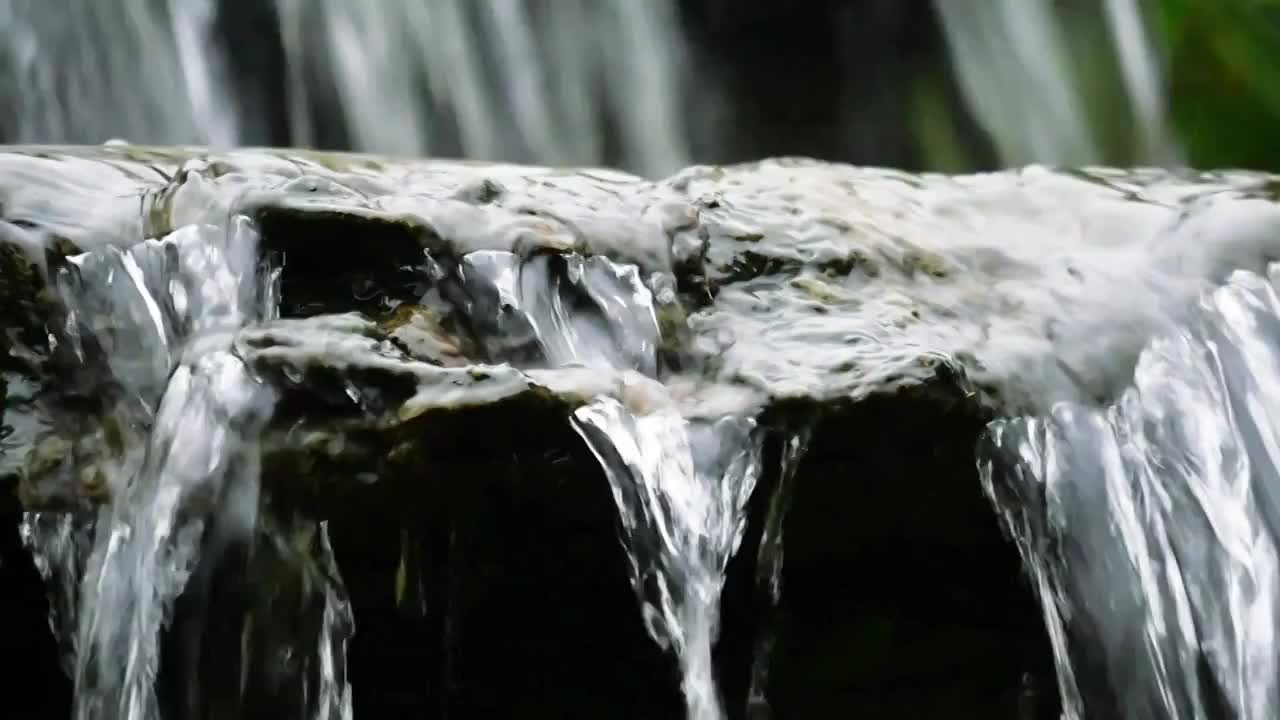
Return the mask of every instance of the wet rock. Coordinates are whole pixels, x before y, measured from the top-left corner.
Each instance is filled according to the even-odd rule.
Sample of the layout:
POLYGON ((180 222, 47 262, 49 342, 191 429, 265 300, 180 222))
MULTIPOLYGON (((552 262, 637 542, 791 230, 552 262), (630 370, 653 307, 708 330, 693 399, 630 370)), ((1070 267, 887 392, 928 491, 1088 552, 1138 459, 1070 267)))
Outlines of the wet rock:
MULTIPOLYGON (((608 485, 568 421, 573 410, 599 396, 615 397, 638 413, 673 402, 686 417, 756 416, 768 430, 766 471, 754 495, 746 539, 730 566, 717 664, 730 717, 744 717, 756 636, 776 632, 773 673, 763 689, 781 717, 858 714, 920 718, 948 710, 984 716, 1025 705, 1024 676, 1051 687, 1039 617, 977 483, 972 447, 986 421, 1070 398, 1105 398, 1127 375, 1142 340, 1220 273, 1280 254, 1280 212, 1263 191, 1274 180, 1257 175, 1023 171, 968 177, 919 176, 786 159, 726 168, 694 168, 654 183, 615 172, 251 151, 224 154, 115 147, 0 152, 0 270, 17 281, 0 289, 0 323, 47 343, 50 362, 21 365, 35 390, 22 415, 48 431, 23 442, 22 500, 32 510, 92 504, 109 496, 109 469, 149 420, 147 404, 119 413, 128 343, 71 356, 75 331, 46 291, 50 272, 128 274, 134 262, 165 268, 184 243, 218 247, 221 232, 257 233, 263 296, 274 300, 280 315, 218 336, 277 398, 261 443, 264 490, 280 506, 329 522, 360 630, 350 651, 358 707, 429 716, 487 717, 519 706, 535 716, 669 717, 680 711, 673 664, 646 636, 635 610, 608 485), (801 425, 813 430, 786 516, 781 606, 762 601, 757 573, 763 524, 778 487, 780 444, 801 425), (632 292, 651 317, 609 303, 632 292)), ((156 315, 156 342, 182 337, 176 307, 200 297, 200 282, 166 284, 154 273, 128 291, 134 318, 156 315)), ((106 321, 125 303, 110 295, 91 298, 106 321)), ((202 349, 186 347, 172 362, 187 362, 202 349)))

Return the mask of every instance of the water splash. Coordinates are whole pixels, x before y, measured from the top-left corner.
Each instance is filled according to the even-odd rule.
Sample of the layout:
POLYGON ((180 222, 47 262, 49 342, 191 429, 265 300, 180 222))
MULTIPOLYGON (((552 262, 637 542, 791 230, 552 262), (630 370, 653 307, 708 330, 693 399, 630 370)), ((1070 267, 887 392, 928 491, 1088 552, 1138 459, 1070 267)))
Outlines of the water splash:
POLYGON ((712 720, 725 717, 714 679, 711 650, 718 631, 719 603, 727 563, 739 546, 745 525, 745 509, 760 473, 759 446, 754 438, 755 422, 731 417, 712 423, 690 423, 668 407, 637 416, 616 400, 603 397, 575 412, 575 426, 606 471, 620 515, 623 540, 632 563, 631 574, 649 634, 663 647, 672 649, 680 661, 688 716, 693 720, 712 720))
POLYGON ((1019 548, 1042 603, 1056 658, 1066 716, 1146 718, 1274 717, 1280 705, 1280 658, 1275 651, 1276 623, 1280 616, 1280 492, 1280 424, 1274 410, 1280 403, 1280 297, 1276 290, 1280 267, 1272 266, 1268 278, 1240 271, 1226 285, 1205 296, 1185 329, 1153 340, 1140 357, 1133 387, 1106 410, 1063 403, 1045 417, 999 421, 991 427, 978 463, 986 489, 1019 548))

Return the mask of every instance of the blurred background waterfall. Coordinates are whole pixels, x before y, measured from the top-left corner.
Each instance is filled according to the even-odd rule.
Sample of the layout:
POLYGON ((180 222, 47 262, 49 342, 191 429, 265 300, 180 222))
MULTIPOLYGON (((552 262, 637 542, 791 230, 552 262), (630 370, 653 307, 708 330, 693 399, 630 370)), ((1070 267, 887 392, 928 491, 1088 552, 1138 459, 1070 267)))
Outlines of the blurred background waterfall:
POLYGON ((98 143, 117 138, 141 144, 271 145, 566 165, 609 165, 656 177, 686 164, 741 161, 772 155, 795 155, 908 169, 979 170, 1025 163, 1225 166, 1280 170, 1280 4, 1273 0, 823 0, 740 3, 727 0, 248 0, 0 0, 0 143, 98 143))

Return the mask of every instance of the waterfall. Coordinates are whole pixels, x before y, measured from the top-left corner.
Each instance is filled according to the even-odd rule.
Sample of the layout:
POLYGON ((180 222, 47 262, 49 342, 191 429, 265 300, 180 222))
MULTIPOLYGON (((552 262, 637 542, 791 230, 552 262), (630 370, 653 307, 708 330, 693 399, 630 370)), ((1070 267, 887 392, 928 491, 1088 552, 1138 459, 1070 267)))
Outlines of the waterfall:
MULTIPOLYGON (((1263 716, 1276 708, 1272 635, 1276 609, 1273 478, 1280 456, 1269 430, 1279 301, 1269 279, 1229 272, 1276 258, 1275 178, 1260 174, 1028 169, 957 177, 863 169, 791 158, 733 167, 697 167, 660 182, 615 172, 249 150, 219 153, 113 144, 107 147, 18 149, 0 154, 0 254, 10 373, 39 388, 5 382, 29 456, 17 471, 29 515, 22 532, 44 576, 80 719, 240 716, 249 708, 295 717, 344 720, 353 712, 345 649, 357 626, 322 518, 390 531, 363 548, 388 553, 381 572, 359 570, 363 588, 397 589, 381 611, 435 628, 424 649, 441 653, 431 693, 463 714, 488 702, 450 687, 455 638, 481 637, 500 650, 512 633, 485 627, 486 592, 525 570, 501 565, 506 543, 541 539, 517 532, 492 543, 482 535, 566 507, 596 513, 566 538, 594 543, 616 527, 621 548, 541 548, 558 561, 580 551, 619 565, 587 580, 587 592, 619 590, 643 661, 635 688, 667 683, 659 645, 678 672, 690 720, 715 720, 793 694, 804 663, 803 600, 831 576, 820 551, 851 507, 799 489, 810 433, 832 478, 845 462, 896 483, 899 458, 929 472, 898 483, 888 504, 928 502, 925 484, 963 458, 993 412, 1038 415, 994 424, 980 459, 986 486, 1039 591, 1070 717, 1263 716), (715 664, 726 572, 745 535, 749 503, 763 514, 759 545, 744 562, 759 636, 715 664), (794 503, 832 527, 806 537, 785 526, 794 503), (748 697, 724 697, 717 676, 751 672, 748 697), (340 504, 356 496, 388 502, 358 519, 340 504), (470 512, 509 492, 527 493, 485 518, 470 512), (806 591, 784 605, 784 564, 806 591), (1231 280, 1188 313, 1206 285, 1231 280), (494 474, 464 488, 472 470, 494 474)), ((570 598, 554 577, 521 575, 555 609, 570 598)), ((545 637, 570 644, 580 623, 567 612, 545 637)), ((619 656, 609 647, 572 657, 576 670, 619 656)), ((1017 684, 1030 650, 991 682, 1017 684)), ((941 498, 979 491, 962 475, 941 498)), ((581 521, 554 515, 524 528, 581 521)), ((873 487, 856 476, 839 493, 873 487)), ((995 528, 984 513, 975 536, 995 528)), ((483 693, 488 676, 466 678, 483 693)))
MULTIPOLYGON (((260 520, 258 437, 273 408, 272 390, 258 381, 233 350, 232 336, 241 327, 276 315, 275 274, 258 266, 257 231, 247 218, 239 215, 225 226, 189 224, 158 240, 148 240, 122 249, 112 245, 68 258, 51 272, 66 316, 54 336, 67 361, 79 368, 81 400, 101 403, 100 427, 85 431, 75 448, 74 480, 84 491, 108 497, 94 516, 87 506, 58 519, 31 512, 23 533, 52 592, 53 623, 64 644, 75 685, 75 718, 157 720, 162 714, 155 687, 161 660, 161 634, 172 621, 175 600, 195 586, 230 546, 271 541, 254 537, 274 519, 260 520)), ((319 646, 319 688, 304 687, 299 707, 318 707, 309 717, 332 720, 349 716, 341 636, 351 632, 337 574, 331 569, 322 590, 326 610, 323 634, 340 636, 319 646)), ((299 559, 275 565, 271 582, 280 582, 305 564, 299 559)), ((201 679, 193 670, 188 696, 198 696, 201 679)), ((322 538, 317 553, 331 567, 331 552, 322 538)), ((55 453, 60 442, 55 434, 46 441, 55 453)))
MULTIPOLYGON (((991 137, 1000 159, 1007 167, 1035 163, 1076 166, 1116 162, 1100 134, 1121 113, 1128 112, 1122 144, 1136 154, 1125 161, 1136 164, 1178 164, 1179 150, 1167 127, 1161 81, 1161 65, 1138 0, 1092 0, 1105 6, 1094 11, 1055 3, 1050 0, 996 0, 974 3, 935 1, 954 68, 969 109, 991 137), (1084 77, 1088 71, 1100 76, 1120 75, 1119 96, 1091 94, 1085 84, 1099 82, 1098 77, 1084 77), (1104 56, 1102 71, 1086 69, 1075 59, 1085 54, 1104 56), (1116 60, 1106 65, 1107 49, 1086 45, 1090 37, 1106 35, 1116 60), (1093 27, 1095 16, 1106 18, 1103 27, 1093 27)), ((1099 64, 1099 58, 1090 57, 1090 64, 1099 64)))
POLYGON ((8 117, 0 121, 0 130, 8 142, 38 142, 97 144, 117 137, 160 144, 203 144, 230 146, 238 142, 236 102, 227 89, 222 51, 212 40, 212 0, 171 0, 167 5, 149 0, 56 0, 0 0, 0 103, 8 117))
POLYGON ((978 458, 984 486, 1021 553, 1042 603, 1058 666, 1058 678, 1068 718, 1271 718, 1280 710, 1280 656, 1276 649, 1276 628, 1280 613, 1280 427, 1276 413, 1280 399, 1280 296, 1276 288, 1280 266, 1272 266, 1267 277, 1239 271, 1222 287, 1206 294, 1183 329, 1151 340, 1138 361, 1133 387, 1106 409, 1063 403, 1045 415, 993 423, 978 458))
POLYGON ((689 720, 719 720, 725 716, 713 672, 712 649, 718 632, 719 602, 728 562, 737 550, 745 528, 747 505, 760 473, 760 438, 754 418, 727 415, 713 420, 683 418, 668 388, 656 382, 660 368, 656 351, 661 339, 652 288, 671 283, 663 272, 645 279, 637 266, 617 264, 602 256, 538 255, 524 260, 510 252, 478 251, 465 255, 457 269, 470 319, 490 329, 489 350, 505 358, 532 360, 519 341, 532 342, 539 350, 532 362, 558 367, 581 366, 633 372, 625 403, 613 397, 602 396, 574 412, 573 425, 601 464, 619 512, 622 540, 631 564, 630 573, 647 631, 659 645, 675 654, 680 666, 689 720))
POLYGON ((713 424, 691 424, 667 407, 637 416, 614 399, 602 399, 576 412, 574 424, 603 466, 622 520, 622 535, 632 564, 631 573, 649 634, 663 647, 673 649, 681 665, 688 720, 721 720, 724 716, 714 677, 711 651, 718 631, 719 601, 728 561, 736 551, 746 526, 745 510, 760 471, 758 443, 751 441, 754 422, 729 417, 713 424))
POLYGON ((313 146, 320 140, 315 126, 332 107, 341 119, 352 150, 410 156, 437 155, 561 165, 621 164, 651 176, 671 172, 689 162, 686 101, 692 91, 680 69, 687 55, 672 0, 638 3, 621 0, 567 0, 541 4, 522 0, 394 0, 355 4, 340 0, 260 0, 274 10, 283 52, 283 68, 259 63, 255 78, 232 78, 228 53, 255 53, 252 47, 230 46, 217 27, 221 16, 258 11, 226 0, 0 0, 0 104, 10 117, 0 120, 0 134, 7 142, 96 144, 115 138, 146 144, 194 144, 224 147, 264 141, 245 129, 270 126, 267 104, 242 102, 235 82, 268 82, 272 72, 281 76, 292 146, 313 146))
MULTIPOLYGON (((469 158, 563 165, 603 163, 606 127, 617 122, 623 165, 653 175, 673 171, 689 161, 682 109, 683 86, 678 69, 683 54, 673 3, 571 0, 542 4, 516 0, 422 2, 402 0, 363 5, 334 0, 313 3, 278 0, 295 106, 303 106, 308 87, 303 75, 307 66, 326 63, 333 69, 340 104, 356 149, 411 156, 459 154, 469 158)), ((296 137, 296 145, 310 144, 306 134, 296 137)))

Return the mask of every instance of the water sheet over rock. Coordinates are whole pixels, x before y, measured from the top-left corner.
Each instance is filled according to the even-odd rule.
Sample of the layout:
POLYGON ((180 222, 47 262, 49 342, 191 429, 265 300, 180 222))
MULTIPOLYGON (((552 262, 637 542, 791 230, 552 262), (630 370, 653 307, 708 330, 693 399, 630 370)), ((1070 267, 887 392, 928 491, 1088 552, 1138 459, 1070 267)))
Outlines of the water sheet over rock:
MULTIPOLYGON (((181 598, 215 595, 235 567, 269 566, 299 588, 288 604, 247 596, 231 620, 261 652, 290 650, 287 677, 274 676, 242 650, 239 698, 264 697, 319 717, 341 717, 350 703, 337 658, 351 625, 324 518, 347 518, 356 499, 380 493, 402 504, 394 582, 397 607, 440 618, 442 695, 478 705, 463 676, 476 661, 459 638, 489 639, 472 617, 493 601, 457 563, 497 550, 475 515, 459 514, 490 492, 525 492, 472 474, 578 478, 589 459, 574 426, 603 465, 592 470, 618 510, 631 578, 652 637, 677 653, 690 717, 738 716, 751 684, 752 708, 763 708, 769 658, 746 663, 730 698, 713 652, 739 545, 745 545, 760 648, 771 648, 787 593, 781 538, 789 509, 832 520, 859 508, 835 503, 820 512, 804 483, 807 446, 818 463, 836 454, 866 460, 831 490, 833 497, 900 490, 875 468, 903 443, 921 447, 901 468, 967 464, 937 498, 964 497, 978 427, 994 416, 1114 400, 1128 383, 1147 338, 1184 323, 1199 294, 1239 268, 1259 270, 1280 253, 1276 179, 1259 174, 1025 170, 968 177, 920 176, 788 158, 725 168, 695 167, 658 182, 614 172, 248 150, 109 148, 12 148, 0 155, 0 288, 6 428, 0 474, 17 479, 28 512, 27 536, 56 595, 60 627, 80 627, 70 648, 81 667, 122 636, 101 630, 90 577, 127 592, 126 608, 161 592, 142 633, 107 655, 148 649, 139 670, 77 672, 79 703, 89 688, 130 687, 97 695, 140 718, 205 700, 151 698, 154 677, 182 656, 187 673, 215 662, 216 641, 167 652, 146 645, 176 601, 179 624, 196 637, 214 604, 181 598), (298 636, 263 634, 264 621, 289 606, 313 609, 298 636), (106 571, 114 549, 144 540, 156 544, 131 571, 106 571), (868 446, 880 407, 915 434, 868 446), (196 391, 231 373, 247 399, 230 407, 236 393, 196 391), (66 528, 44 513, 59 510, 82 520, 66 528), (166 456, 183 436, 189 439, 171 471, 166 456), (158 558, 166 587, 150 582, 158 558), (174 560, 174 547, 204 550, 174 560), (916 425, 892 414, 911 407, 916 425)), ((794 667, 777 682, 798 688, 794 667)))

